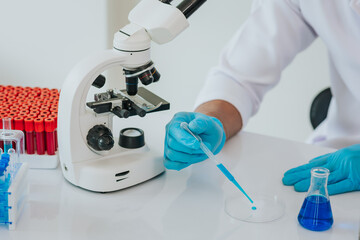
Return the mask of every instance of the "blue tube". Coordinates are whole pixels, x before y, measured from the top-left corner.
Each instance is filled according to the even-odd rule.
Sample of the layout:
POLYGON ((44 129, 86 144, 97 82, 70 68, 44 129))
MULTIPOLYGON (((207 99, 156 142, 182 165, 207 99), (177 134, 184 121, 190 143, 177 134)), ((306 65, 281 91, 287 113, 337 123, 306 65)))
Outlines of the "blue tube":
POLYGON ((9 154, 4 153, 4 154, 1 155, 0 164, 0 176, 3 176, 6 170, 6 169, 8 166, 10 159, 10 158, 9 154))
MULTIPOLYGON (((200 147, 203 152, 207 155, 212 162, 216 164, 216 165, 225 176, 244 194, 251 203, 251 204, 255 203, 253 201, 247 194, 240 185, 235 179, 233 175, 229 172, 223 164, 218 162, 215 157, 214 155, 206 146, 203 142, 200 136, 197 135, 192 132, 189 128, 187 123, 185 122, 183 122, 180 124, 181 128, 182 128, 192 135, 194 138, 200 142, 200 147)), ((252 210, 256 210, 256 207, 254 206, 253 205, 252 210)))
MULTIPOLYGON (((221 164, 216 165, 227 178, 242 192, 248 199, 253 205, 254 202, 253 201, 247 194, 235 179, 231 173, 226 169, 224 165, 220 163, 221 164)), ((254 210, 257 208, 253 209, 254 210)))

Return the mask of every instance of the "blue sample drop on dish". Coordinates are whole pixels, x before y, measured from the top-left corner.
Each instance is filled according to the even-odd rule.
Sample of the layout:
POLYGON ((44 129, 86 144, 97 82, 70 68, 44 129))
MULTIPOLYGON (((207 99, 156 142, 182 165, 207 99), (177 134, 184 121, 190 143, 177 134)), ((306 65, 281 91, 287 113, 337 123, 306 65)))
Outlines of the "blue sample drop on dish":
POLYGON ((329 199, 323 196, 319 195, 313 195, 305 198, 299 214, 298 216, 298 220, 301 225, 307 229, 315 231, 323 231, 329 229, 333 223, 333 219, 331 207, 329 199))
POLYGON ((333 221, 333 217, 331 208, 330 201, 327 190, 327 182, 329 174, 329 170, 325 168, 319 167, 311 169, 311 183, 306 198, 305 198, 299 213, 298 218, 300 225, 309 230, 316 231, 323 231, 327 230, 332 227, 333 221))

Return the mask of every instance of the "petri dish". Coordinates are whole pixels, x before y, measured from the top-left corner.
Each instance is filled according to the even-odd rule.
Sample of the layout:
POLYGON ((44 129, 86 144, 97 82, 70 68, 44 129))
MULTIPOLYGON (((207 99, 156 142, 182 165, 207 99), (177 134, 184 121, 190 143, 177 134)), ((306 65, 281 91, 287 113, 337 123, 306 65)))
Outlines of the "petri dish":
POLYGON ((238 195, 230 197, 225 201, 225 212, 230 216, 235 219, 242 221, 254 223, 259 223, 270 222, 279 219, 284 215, 285 211, 285 203, 276 196, 267 195, 259 194, 252 194, 250 195, 255 204, 251 204, 247 198, 242 195, 238 195))

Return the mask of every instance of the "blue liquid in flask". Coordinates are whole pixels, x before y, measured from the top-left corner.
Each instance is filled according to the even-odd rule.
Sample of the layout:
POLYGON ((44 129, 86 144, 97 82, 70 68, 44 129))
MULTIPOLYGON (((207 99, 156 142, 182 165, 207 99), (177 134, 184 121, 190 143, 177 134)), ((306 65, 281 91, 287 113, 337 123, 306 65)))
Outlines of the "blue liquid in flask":
POLYGON ((304 201, 298 216, 298 220, 301 225, 305 228, 314 231, 324 231, 330 228, 333 223, 333 219, 331 207, 329 199, 323 196, 319 195, 313 195, 306 197, 304 201))

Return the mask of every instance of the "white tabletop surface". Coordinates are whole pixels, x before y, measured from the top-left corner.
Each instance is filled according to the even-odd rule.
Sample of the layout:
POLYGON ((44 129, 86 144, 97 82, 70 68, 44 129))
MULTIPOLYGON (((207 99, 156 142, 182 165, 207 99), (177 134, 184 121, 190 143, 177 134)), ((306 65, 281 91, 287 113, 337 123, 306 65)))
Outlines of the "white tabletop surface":
POLYGON ((60 170, 29 170, 28 180, 30 193, 15 231, 8 231, 5 226, 0 226, 0 239, 88 239, 177 239, 181 240, 194 239, 297 239, 359 239, 360 211, 360 191, 330 197, 334 220, 334 225, 330 230, 323 232, 312 232, 301 227, 297 221, 297 215, 306 194, 294 192, 292 187, 283 186, 281 180, 285 170, 304 163, 314 157, 332 150, 295 142, 244 132, 229 140, 218 157, 233 173, 241 185, 250 192, 276 195, 286 203, 285 214, 281 219, 267 223, 249 223, 236 220, 227 215, 224 210, 225 199, 237 192, 236 188, 226 180, 210 162, 206 161, 181 171, 169 171, 153 179, 133 187, 116 192, 103 194, 90 192, 74 186, 64 179, 60 170))

